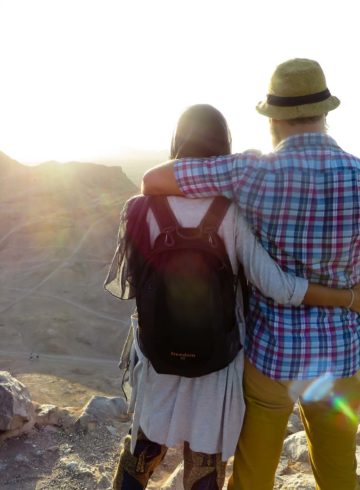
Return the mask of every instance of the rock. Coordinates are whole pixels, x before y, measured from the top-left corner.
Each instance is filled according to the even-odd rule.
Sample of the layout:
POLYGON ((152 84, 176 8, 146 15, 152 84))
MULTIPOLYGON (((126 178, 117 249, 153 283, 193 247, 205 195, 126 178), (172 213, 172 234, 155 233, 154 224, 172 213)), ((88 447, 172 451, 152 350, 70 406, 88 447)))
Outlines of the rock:
POLYGON ((0 371, 0 431, 13 431, 17 433, 25 424, 28 424, 27 429, 29 429, 29 425, 33 425, 34 421, 34 407, 28 389, 8 372, 6 371, 0 371))
POLYGON ((47 447, 46 450, 47 451, 51 453, 55 453, 59 450, 58 446, 49 446, 51 447, 47 447))
POLYGON ((106 426, 106 428, 109 432, 111 434, 115 436, 116 434, 117 436, 118 430, 118 429, 112 426, 106 426))
POLYGON ((94 396, 90 400, 85 406, 81 414, 76 423, 79 426, 86 429, 94 429, 99 422, 113 421, 117 419, 122 420, 127 413, 127 404, 125 399, 121 397, 116 397, 94 396))
POLYGON ((184 490, 183 483, 183 474, 184 470, 183 463, 180 463, 173 472, 164 483, 161 484, 161 489, 164 490, 184 490))
POLYGON ((76 459, 68 460, 65 458, 61 458, 60 462, 66 469, 68 471, 77 475, 78 477, 83 476, 88 476, 93 477, 94 475, 94 469, 89 466, 85 464, 81 461, 76 459))
POLYGON ((51 426, 47 425, 49 426, 45 426, 43 430, 45 431, 43 432, 50 433, 48 432, 52 433, 55 433, 59 431, 59 428, 57 427, 51 426))
POLYGON ((65 460, 60 460, 60 461, 69 471, 73 472, 79 469, 79 464, 77 461, 65 460))
POLYGON ((111 488, 111 483, 110 479, 103 475, 97 483, 97 488, 100 489, 106 489, 111 488))
POLYGON ((300 431, 303 431, 304 429, 302 422, 299 416, 296 412, 293 412, 290 416, 288 423, 287 429, 287 433, 289 434, 293 434, 300 431))
POLYGON ((68 427, 74 424, 76 419, 69 411, 64 408, 60 408, 54 405, 48 404, 42 405, 37 405, 35 411, 36 423, 38 426, 42 426, 47 425, 61 427, 68 427))
POLYGON ((287 490, 315 490, 315 481, 313 476, 309 474, 297 473, 298 474, 288 475, 285 477, 278 477, 277 482, 276 489, 287 490))
POLYGON ((183 490, 183 448, 181 444, 168 449, 167 453, 160 465, 158 469, 155 470, 154 474, 148 484, 147 488, 150 490, 183 490))
POLYGON ((298 461, 308 463, 308 453, 307 442, 306 438, 305 431, 301 431, 287 437, 284 442, 283 450, 283 454, 289 459, 293 461, 298 461))
POLYGON ((67 454, 69 454, 73 452, 74 451, 72 446, 68 445, 69 444, 64 444, 63 446, 62 453, 66 455, 67 454))
POLYGON ((21 463, 25 463, 29 462, 29 459, 25 456, 21 454, 17 454, 19 455, 16 455, 14 459, 16 460, 14 461, 21 463))

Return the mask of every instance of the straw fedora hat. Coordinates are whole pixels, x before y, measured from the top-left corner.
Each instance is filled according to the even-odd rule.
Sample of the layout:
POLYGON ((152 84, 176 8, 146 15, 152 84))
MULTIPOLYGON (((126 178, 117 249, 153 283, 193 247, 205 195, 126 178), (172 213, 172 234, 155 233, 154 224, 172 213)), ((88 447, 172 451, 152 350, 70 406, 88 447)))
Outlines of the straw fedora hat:
POLYGON ((277 66, 271 78, 268 94, 266 100, 258 103, 256 107, 257 111, 261 114, 275 119, 282 120, 300 118, 323 115, 339 106, 340 100, 331 94, 327 87, 325 76, 321 67, 318 62, 307 59, 296 58, 287 61, 277 66))

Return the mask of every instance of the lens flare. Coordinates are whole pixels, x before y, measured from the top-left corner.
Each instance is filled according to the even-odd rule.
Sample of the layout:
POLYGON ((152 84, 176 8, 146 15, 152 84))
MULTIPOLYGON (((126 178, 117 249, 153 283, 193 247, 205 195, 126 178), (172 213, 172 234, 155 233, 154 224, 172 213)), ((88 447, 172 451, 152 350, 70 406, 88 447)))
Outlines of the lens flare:
POLYGON ((332 373, 327 372, 306 386, 306 387, 300 394, 299 391, 300 385, 293 388, 293 393, 297 392, 304 402, 310 403, 313 402, 317 402, 324 399, 328 399, 331 405, 336 411, 341 412, 356 426, 359 422, 358 414, 350 406, 345 397, 335 394, 334 389, 335 379, 332 373))
POLYGON ((350 421, 356 425, 358 425, 359 421, 357 413, 351 408, 344 397, 338 396, 337 397, 336 395, 332 397, 332 404, 337 410, 342 412, 350 421))
POLYGON ((326 373, 312 382, 305 390, 302 395, 302 398, 307 402, 315 402, 320 400, 332 394, 332 390, 334 385, 334 376, 330 373, 326 373))

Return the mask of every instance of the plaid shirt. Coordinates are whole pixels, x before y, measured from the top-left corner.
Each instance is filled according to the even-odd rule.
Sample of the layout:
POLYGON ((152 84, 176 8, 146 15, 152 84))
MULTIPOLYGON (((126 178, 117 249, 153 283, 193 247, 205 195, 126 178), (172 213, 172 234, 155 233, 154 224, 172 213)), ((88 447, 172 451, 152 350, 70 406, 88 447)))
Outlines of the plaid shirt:
MULTIPOLYGON (((313 282, 331 286, 348 288, 360 281, 360 201, 359 197, 360 169, 360 159, 346 153, 339 148, 333 139, 322 133, 307 133, 289 137, 280 144, 273 153, 266 155, 253 151, 205 159, 182 159, 175 162, 175 172, 178 185, 185 194, 195 198, 221 194, 236 201, 264 246, 285 271, 292 272, 313 282)), ((335 377, 347 377, 353 375, 360 367, 360 315, 343 308, 291 307, 280 305, 262 295, 253 287, 250 303, 246 346, 246 354, 255 366, 265 374, 276 379, 310 379, 330 371, 335 377)))

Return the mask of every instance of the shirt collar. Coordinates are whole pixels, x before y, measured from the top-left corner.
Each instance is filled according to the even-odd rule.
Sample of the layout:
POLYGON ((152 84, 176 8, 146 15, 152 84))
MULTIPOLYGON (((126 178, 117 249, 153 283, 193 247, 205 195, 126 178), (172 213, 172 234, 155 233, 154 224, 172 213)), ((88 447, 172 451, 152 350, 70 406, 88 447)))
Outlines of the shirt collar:
POLYGON ((300 148, 312 146, 324 146, 328 147, 330 146, 334 147, 339 148, 337 144, 333 138, 326 134, 321 132, 304 133, 293 135, 283 140, 279 143, 275 149, 275 153, 276 152, 293 148, 300 148))

